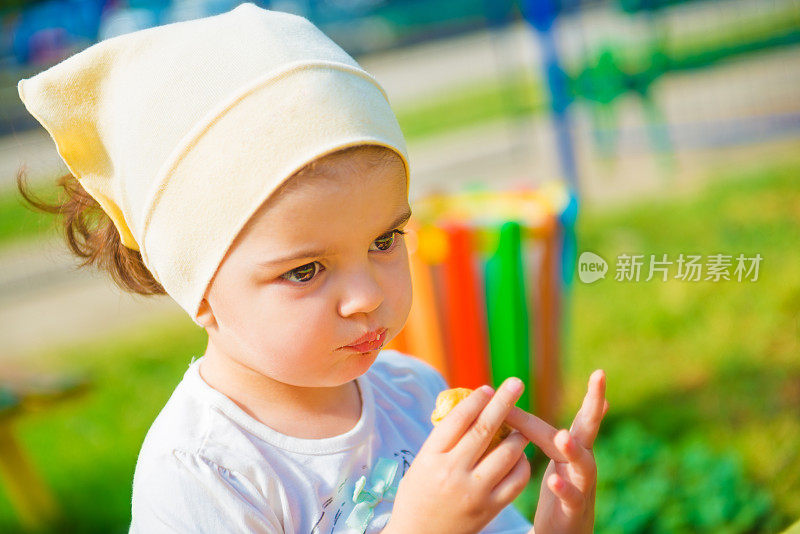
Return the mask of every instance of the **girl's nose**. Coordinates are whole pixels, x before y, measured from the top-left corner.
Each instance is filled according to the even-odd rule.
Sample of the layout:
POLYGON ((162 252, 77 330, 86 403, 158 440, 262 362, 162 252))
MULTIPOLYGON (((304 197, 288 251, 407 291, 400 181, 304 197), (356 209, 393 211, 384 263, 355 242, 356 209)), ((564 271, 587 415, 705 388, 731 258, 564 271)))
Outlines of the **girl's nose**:
POLYGON ((384 291, 371 269, 367 268, 354 272, 342 279, 340 304, 339 305, 339 313, 344 317, 359 313, 368 313, 372 312, 380 306, 384 299, 384 291))

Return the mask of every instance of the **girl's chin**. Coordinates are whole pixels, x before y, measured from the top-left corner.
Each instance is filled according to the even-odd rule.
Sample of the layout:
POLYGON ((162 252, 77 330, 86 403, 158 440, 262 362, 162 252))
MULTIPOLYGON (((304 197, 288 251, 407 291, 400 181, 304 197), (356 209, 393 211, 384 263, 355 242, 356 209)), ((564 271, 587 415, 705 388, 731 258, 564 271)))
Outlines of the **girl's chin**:
POLYGON ((379 353, 382 349, 376 349, 361 353, 354 351, 352 351, 350 355, 351 361, 356 362, 358 376, 364 374, 376 360, 379 353))

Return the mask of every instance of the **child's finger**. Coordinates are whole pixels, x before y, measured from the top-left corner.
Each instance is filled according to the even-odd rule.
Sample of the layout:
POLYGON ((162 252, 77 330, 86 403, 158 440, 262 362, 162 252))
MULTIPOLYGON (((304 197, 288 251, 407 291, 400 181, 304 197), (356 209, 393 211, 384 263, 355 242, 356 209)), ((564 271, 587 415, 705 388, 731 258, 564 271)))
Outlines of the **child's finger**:
POLYGON ((473 391, 453 408, 435 427, 421 447, 420 451, 430 449, 438 453, 450 451, 458 442, 492 398, 494 392, 487 386, 483 386, 473 391))
POLYGON ((582 446, 565 430, 561 430, 557 435, 555 441, 559 448, 568 459, 571 468, 575 475, 571 482, 575 484, 581 491, 588 491, 594 485, 596 478, 596 465, 595 460, 589 451, 582 446))
POLYGON ((589 384, 587 393, 584 398, 582 405, 570 428, 570 432, 581 445, 588 449, 592 447, 597 434, 599 430, 599 426, 603 416, 603 411, 605 403, 605 373, 600 368, 592 373, 589 379, 589 384))
POLYGON ((558 431, 551 425, 538 417, 515 406, 507 415, 505 421, 508 425, 522 433, 526 438, 540 448, 546 456, 557 462, 568 462, 568 460, 555 444, 554 438, 558 431))
POLYGON ((548 477, 547 482, 548 488, 561 500, 563 513, 569 517, 579 515, 583 512, 585 504, 585 496, 579 491, 577 487, 554 472, 548 477))
POLYGON ((454 445, 452 449, 457 458, 462 458, 471 469, 485 452, 493 436, 500 428, 508 413, 514 406, 524 389, 524 383, 517 378, 508 378, 500 386, 489 402, 483 409, 469 429, 462 435, 458 443, 454 445))

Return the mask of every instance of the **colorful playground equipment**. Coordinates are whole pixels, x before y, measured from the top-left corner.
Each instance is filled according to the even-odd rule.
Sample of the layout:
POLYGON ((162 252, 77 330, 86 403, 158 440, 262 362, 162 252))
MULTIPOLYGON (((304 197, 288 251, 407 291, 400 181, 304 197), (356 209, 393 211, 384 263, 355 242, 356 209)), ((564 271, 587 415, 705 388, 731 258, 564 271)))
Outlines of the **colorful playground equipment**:
POLYGON ((497 388, 509 376, 518 376, 527 385, 517 405, 552 423, 556 423, 561 401, 561 356, 565 295, 571 283, 575 258, 574 227, 577 211, 577 198, 561 181, 545 183, 542 187, 492 191, 475 189, 458 193, 430 195, 414 203, 414 216, 409 223, 408 246, 414 296, 406 327, 386 346, 421 358, 440 371, 450 386, 476 388, 485 383, 497 388))
POLYGON ((539 41, 541 56, 540 76, 546 91, 562 176, 574 191, 580 191, 572 129, 572 113, 576 103, 585 105, 589 113, 596 148, 605 160, 613 159, 617 151, 619 132, 619 104, 623 99, 632 97, 639 102, 647 137, 651 148, 668 178, 675 167, 674 154, 679 145, 763 141, 765 135, 778 136, 797 131, 800 122, 795 112, 751 117, 746 120, 724 119, 692 125, 695 131, 700 127, 707 135, 690 135, 691 142, 680 141, 654 93, 658 82, 665 76, 675 73, 701 70, 740 56, 780 47, 795 46, 800 42, 800 10, 788 2, 762 3, 764 8, 745 12, 738 19, 720 20, 706 17, 708 24, 699 32, 675 33, 669 24, 670 10, 681 4, 687 4, 686 21, 695 20, 689 5, 713 4, 699 0, 616 0, 607 3, 608 9, 625 16, 632 26, 642 22, 647 31, 629 33, 624 23, 601 39, 588 39, 583 29, 587 8, 596 3, 585 0, 483 0, 487 27, 496 32, 513 22, 516 7, 539 41), (569 17, 579 24, 579 50, 568 55, 560 47, 560 22, 569 17))

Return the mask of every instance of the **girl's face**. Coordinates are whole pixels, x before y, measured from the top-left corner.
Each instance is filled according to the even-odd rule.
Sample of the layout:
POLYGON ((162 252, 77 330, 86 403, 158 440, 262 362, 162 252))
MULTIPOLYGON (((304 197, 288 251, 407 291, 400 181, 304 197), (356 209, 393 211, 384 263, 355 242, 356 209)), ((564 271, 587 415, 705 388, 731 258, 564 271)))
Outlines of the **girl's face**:
POLYGON ((368 332, 386 329, 386 343, 403 328, 410 309, 412 292, 407 249, 401 232, 410 214, 404 169, 399 159, 390 164, 374 165, 369 158, 349 156, 345 159, 334 156, 316 175, 300 177, 297 186, 263 204, 237 238, 219 268, 198 316, 209 335, 209 351, 250 383, 269 388, 287 390, 287 386, 315 388, 340 386, 367 372, 380 350, 363 353, 344 347, 368 332))

